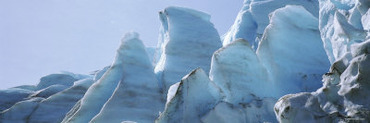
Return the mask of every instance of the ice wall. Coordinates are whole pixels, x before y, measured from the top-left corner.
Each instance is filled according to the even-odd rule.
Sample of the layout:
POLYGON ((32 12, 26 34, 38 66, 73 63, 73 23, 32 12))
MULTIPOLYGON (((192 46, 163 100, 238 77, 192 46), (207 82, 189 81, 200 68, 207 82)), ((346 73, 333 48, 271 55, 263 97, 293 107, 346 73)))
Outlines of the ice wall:
POLYGON ((203 69, 208 72, 210 68, 210 64, 212 55, 214 51, 221 47, 221 43, 220 38, 217 31, 214 26, 210 21, 210 15, 202 12, 190 9, 178 7, 169 7, 160 12, 160 17, 162 24, 162 30, 161 34, 162 38, 159 42, 160 51, 158 51, 161 55, 159 60, 155 68, 155 72, 161 83, 162 83, 164 92, 166 93, 169 87, 173 84, 180 81, 183 76, 190 72, 194 69, 199 67, 203 69))
POLYGON ((316 18, 304 8, 300 6, 290 5, 279 9, 270 14, 270 23, 266 28, 261 40, 260 44, 257 50, 257 54, 261 61, 261 62, 266 68, 271 81, 271 85, 277 90, 274 97, 278 98, 286 94, 304 91, 313 91, 321 86, 321 76, 330 68, 330 64, 325 53, 318 28, 318 19, 316 18))

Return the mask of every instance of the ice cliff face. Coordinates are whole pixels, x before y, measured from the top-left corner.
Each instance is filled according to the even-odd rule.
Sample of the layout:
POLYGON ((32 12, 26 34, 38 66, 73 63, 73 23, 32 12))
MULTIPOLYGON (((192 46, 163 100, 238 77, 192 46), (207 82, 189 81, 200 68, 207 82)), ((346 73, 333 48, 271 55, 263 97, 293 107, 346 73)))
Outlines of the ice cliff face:
POLYGON ((162 24, 162 30, 161 34, 162 40, 159 41, 159 46, 160 50, 157 53, 161 53, 160 58, 155 68, 155 72, 163 86, 164 92, 167 92, 168 88, 173 84, 180 81, 183 76, 190 72, 194 69, 199 67, 203 69, 208 72, 210 68, 210 64, 212 55, 214 51, 221 47, 221 43, 220 38, 217 31, 214 27, 210 20, 210 15, 197 11, 185 8, 175 7, 167 7, 164 11, 160 12, 160 17, 162 24))
POLYGON ((370 65, 369 53, 370 49, 369 31, 368 20, 364 22, 364 18, 368 18, 369 6, 369 1, 335 1, 322 0, 320 3, 320 33, 325 45, 325 49, 332 63, 331 69, 323 77, 323 87, 314 92, 309 93, 309 92, 287 95, 279 99, 274 108, 277 117, 280 122, 296 122, 300 121, 311 122, 370 122, 370 106, 368 102, 370 102, 370 98, 368 97, 370 85, 369 73, 370 65))
POLYGON ((318 28, 318 19, 316 18, 302 7, 300 6, 294 6, 288 5, 288 6, 278 9, 270 14, 270 23, 266 28, 261 40, 260 44, 257 50, 257 54, 260 58, 261 62, 267 69, 272 87, 277 90, 274 97, 278 98, 286 94, 303 91, 313 91, 321 86, 321 77, 329 68, 330 64, 325 53, 318 28))

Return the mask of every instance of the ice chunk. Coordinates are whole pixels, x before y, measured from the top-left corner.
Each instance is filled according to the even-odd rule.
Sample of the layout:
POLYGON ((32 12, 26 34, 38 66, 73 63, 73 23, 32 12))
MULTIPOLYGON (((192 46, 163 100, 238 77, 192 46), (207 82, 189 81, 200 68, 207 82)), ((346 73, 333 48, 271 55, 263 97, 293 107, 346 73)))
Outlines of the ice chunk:
POLYGON ((211 58, 214 51, 221 47, 221 43, 219 35, 214 26, 209 20, 209 15, 202 12, 197 11, 185 8, 177 7, 167 7, 164 11, 160 12, 160 17, 162 24, 162 30, 161 34, 163 39, 159 42, 161 50, 157 51, 162 53, 158 62, 155 68, 155 72, 161 83, 164 87, 163 89, 165 93, 169 87, 180 80, 182 76, 186 75, 188 73, 192 70, 199 67, 203 69, 208 72, 209 70, 211 58))
POLYGON ((239 13, 233 25, 230 29, 225 35, 223 41, 223 46, 225 46, 233 41, 234 41, 239 38, 249 41, 250 46, 255 50, 257 49, 258 42, 254 41, 256 40, 256 35, 258 26, 254 19, 253 20, 253 16, 250 11, 248 5, 244 5, 242 9, 239 13))
POLYGON ((182 122, 201 123, 201 117, 205 115, 209 111, 220 101, 221 97, 221 93, 220 89, 215 86, 213 82, 210 81, 206 73, 202 69, 198 68, 187 75, 182 79, 178 87, 177 91, 175 95, 166 106, 164 111, 156 121, 156 122, 160 123, 175 122, 182 122))
POLYGON ((318 28, 318 20, 310 13, 300 6, 290 6, 290 5, 277 10, 271 14, 270 24, 266 29, 261 42, 257 50, 257 54, 264 66, 267 68, 268 74, 272 81, 271 86, 280 91, 276 92, 274 97, 278 98, 285 94, 306 91, 311 91, 315 90, 321 86, 320 79, 321 81, 321 75, 325 73, 329 68, 330 64, 324 51, 318 28))
POLYGON ((254 51, 250 47, 248 42, 243 39, 240 39, 216 51, 212 57, 212 61, 210 75, 210 79, 217 85, 221 88, 224 93, 226 97, 226 102, 234 104, 244 103, 249 102, 256 97, 264 97, 271 96, 272 89, 268 80, 267 73, 266 69, 263 67, 254 51))

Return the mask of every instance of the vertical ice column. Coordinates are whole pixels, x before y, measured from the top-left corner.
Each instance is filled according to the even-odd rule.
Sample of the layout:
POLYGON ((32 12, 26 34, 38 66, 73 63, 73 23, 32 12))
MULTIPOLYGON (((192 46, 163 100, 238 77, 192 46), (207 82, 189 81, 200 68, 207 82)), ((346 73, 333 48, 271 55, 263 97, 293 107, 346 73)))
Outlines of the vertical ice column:
POLYGON ((159 41, 161 52, 160 60, 158 62, 155 68, 155 72, 161 83, 162 83, 164 92, 166 93, 168 88, 173 84, 180 81, 182 77, 194 69, 199 67, 203 69, 208 72, 210 68, 210 64, 212 55, 214 51, 221 47, 221 43, 220 38, 217 31, 214 26, 210 21, 210 15, 202 12, 190 9, 177 7, 167 7, 164 11, 160 12, 160 17, 162 24, 162 30, 161 34, 162 40, 159 41))

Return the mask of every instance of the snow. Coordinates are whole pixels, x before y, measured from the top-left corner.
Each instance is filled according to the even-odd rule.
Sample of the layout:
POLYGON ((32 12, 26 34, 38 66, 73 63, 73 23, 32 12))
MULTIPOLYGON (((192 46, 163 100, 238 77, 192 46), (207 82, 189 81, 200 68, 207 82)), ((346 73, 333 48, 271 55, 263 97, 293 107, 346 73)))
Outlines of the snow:
POLYGON ((194 69, 199 67, 203 69, 208 72, 210 68, 210 64, 212 55, 214 51, 221 47, 221 42, 218 33, 213 24, 209 21, 210 17, 208 14, 198 11, 185 8, 177 7, 167 7, 164 11, 160 12, 160 17, 162 24, 162 30, 161 34, 162 39, 158 42, 160 50, 156 53, 161 53, 160 58, 155 68, 155 72, 160 82, 163 86, 163 91, 167 92, 168 88, 175 83, 181 80, 181 76, 182 77, 194 69))
POLYGON ((175 95, 177 91, 178 87, 180 84, 180 82, 178 82, 174 84, 170 86, 170 87, 167 94, 166 105, 170 102, 175 95))
POLYGON ((177 91, 175 95, 166 106, 164 111, 156 121, 156 122, 160 123, 175 122, 182 122, 201 123, 201 117, 203 116, 215 106, 222 97, 220 89, 215 86, 213 82, 210 81, 206 73, 202 69, 198 68, 193 71, 187 75, 183 77, 178 87, 177 91))

